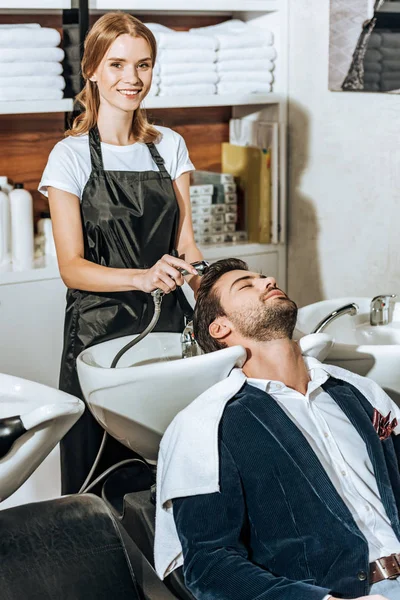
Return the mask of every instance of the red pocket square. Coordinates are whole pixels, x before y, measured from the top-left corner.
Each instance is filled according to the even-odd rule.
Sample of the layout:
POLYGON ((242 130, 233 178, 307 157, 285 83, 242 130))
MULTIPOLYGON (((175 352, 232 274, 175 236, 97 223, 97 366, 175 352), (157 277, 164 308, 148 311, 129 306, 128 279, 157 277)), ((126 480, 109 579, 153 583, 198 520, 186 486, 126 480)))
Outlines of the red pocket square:
POLYGON ((393 418, 393 420, 390 420, 391 410, 385 418, 377 409, 374 409, 373 420, 373 426, 378 435, 380 440, 384 440, 389 437, 396 426, 397 426, 398 422, 396 418, 393 418))

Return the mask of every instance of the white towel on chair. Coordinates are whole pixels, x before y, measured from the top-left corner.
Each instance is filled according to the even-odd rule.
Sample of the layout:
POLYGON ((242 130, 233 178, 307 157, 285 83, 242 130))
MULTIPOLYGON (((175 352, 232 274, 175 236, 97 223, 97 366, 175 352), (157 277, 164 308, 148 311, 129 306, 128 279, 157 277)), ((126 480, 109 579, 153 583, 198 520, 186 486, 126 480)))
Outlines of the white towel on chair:
POLYGON ((261 83, 263 84, 268 83, 272 83, 273 79, 273 74, 269 71, 262 72, 256 71, 232 71, 228 72, 219 72, 219 82, 231 82, 236 84, 240 83, 242 87, 247 85, 249 82, 252 86, 256 83, 261 83))
POLYGON ((215 84, 197 84, 179 85, 165 86, 161 84, 159 96, 175 96, 178 98, 182 96, 189 95, 216 95, 216 88, 215 84))
POLYGON ((158 54, 158 60, 160 65, 168 63, 188 63, 209 62, 214 63, 216 60, 216 52, 213 50, 189 49, 184 51, 175 49, 161 49, 158 54))
POLYGON ((9 87, 5 88, 0 85, 0 101, 15 101, 19 100, 23 101, 32 100, 57 100, 63 98, 63 91, 60 89, 41 87, 34 88, 32 87, 9 87))
POLYGON ((266 71, 273 71, 275 67, 274 61, 267 59, 262 59, 260 60, 252 60, 250 64, 248 60, 240 60, 220 61, 215 63, 218 72, 220 73, 236 71, 241 71, 246 72, 250 67, 252 71, 259 71, 260 73, 266 71))
POLYGON ((0 63, 16 62, 23 63, 27 62, 27 57, 31 63, 31 61, 55 62, 60 62, 64 59, 65 53, 61 48, 56 47, 52 48, 48 47, 42 48, 36 48, 26 47, 22 49, 8 48, 0 48, 0 63))
POLYGON ((166 86, 175 85, 182 85, 196 83, 215 84, 218 80, 218 74, 214 71, 204 71, 196 72, 196 69, 191 72, 168 75, 161 74, 161 84, 166 86))
POLYGON ((160 63, 160 70, 161 76, 187 73, 192 71, 201 72, 216 72, 216 67, 217 63, 209 62, 196 62, 193 66, 188 64, 187 62, 182 62, 180 63, 160 63))
POLYGON ((35 88, 42 88, 63 90, 65 87, 65 79, 61 76, 44 76, 30 76, 22 77, 24 76, 10 77, 0 77, 0 88, 3 89, 10 87, 17 87, 19 86, 24 89, 35 88))
POLYGON ((239 48, 221 49, 216 52, 217 57, 216 60, 218 61, 233 60, 245 60, 249 59, 254 60, 266 59, 273 60, 277 57, 276 49, 272 46, 260 48, 251 47, 247 48, 239 48))
POLYGON ((272 87, 270 83, 265 83, 249 82, 247 81, 242 83, 232 82, 225 82, 217 84, 217 94, 227 95, 232 94, 261 93, 268 93, 272 91, 272 87))
POLYGON ((41 28, 8 28, 0 30, 0 48, 41 48, 56 47, 60 44, 61 38, 60 34, 56 29, 39 27, 41 28))
POLYGON ((46 62, 4 63, 0 62, 0 77, 11 77, 35 75, 61 75, 63 70, 61 62, 46 62))

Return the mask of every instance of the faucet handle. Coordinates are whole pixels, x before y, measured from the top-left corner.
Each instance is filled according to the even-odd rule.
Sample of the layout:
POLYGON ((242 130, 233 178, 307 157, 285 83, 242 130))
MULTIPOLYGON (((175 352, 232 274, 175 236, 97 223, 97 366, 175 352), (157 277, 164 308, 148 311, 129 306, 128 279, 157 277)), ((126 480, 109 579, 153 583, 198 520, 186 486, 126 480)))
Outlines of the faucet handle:
POLYGON ((389 314, 390 300, 398 296, 395 294, 383 294, 374 297, 371 301, 370 310, 370 323, 372 326, 381 325, 387 325, 389 321, 389 314))
POLYGON ((386 304, 390 302, 390 300, 397 297, 397 294, 382 294, 374 297, 371 301, 371 307, 372 309, 376 309, 383 308, 386 304), (377 306, 375 305, 378 304, 377 306))

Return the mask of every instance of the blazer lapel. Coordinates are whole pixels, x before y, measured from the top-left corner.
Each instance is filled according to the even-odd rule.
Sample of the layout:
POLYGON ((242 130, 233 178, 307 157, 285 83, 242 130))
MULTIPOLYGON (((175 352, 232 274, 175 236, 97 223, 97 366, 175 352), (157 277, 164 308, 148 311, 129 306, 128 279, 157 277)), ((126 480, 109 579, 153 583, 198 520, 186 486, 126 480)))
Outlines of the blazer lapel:
MULTIPOLYGON (((397 505, 393 492, 393 486, 390 477, 383 444, 392 443, 391 439, 381 442, 372 425, 372 419, 373 409, 371 405, 359 391, 350 384, 330 377, 322 386, 329 395, 333 398, 352 424, 366 444, 367 451, 373 467, 381 499, 396 535, 400 538, 400 531, 397 505)), ((393 460, 394 448, 389 446, 386 451, 391 464, 398 468, 397 460, 393 460)))
MULTIPOLYGON (((338 493, 306 438, 290 418, 274 399, 267 393, 246 383, 239 395, 249 396, 247 395, 263 396, 263 402, 257 403, 257 415, 252 411, 254 417, 262 422, 265 427, 273 437, 296 469, 299 469, 317 496, 325 503, 327 509, 353 533, 357 534, 365 541, 364 537, 357 526, 349 510, 338 493)), ((246 402, 247 409, 251 410, 251 403, 246 402)))

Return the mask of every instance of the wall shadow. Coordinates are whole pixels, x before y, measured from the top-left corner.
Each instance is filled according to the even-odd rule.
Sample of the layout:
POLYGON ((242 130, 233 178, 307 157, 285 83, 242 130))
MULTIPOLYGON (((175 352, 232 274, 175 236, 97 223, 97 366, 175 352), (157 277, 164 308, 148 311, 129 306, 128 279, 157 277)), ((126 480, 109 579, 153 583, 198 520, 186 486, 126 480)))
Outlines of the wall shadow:
MULTIPOLYGON (((301 183, 302 177, 308 166, 309 158, 309 139, 310 119, 304 106, 290 100, 289 104, 288 127, 288 270, 288 294, 300 307, 323 299, 324 296, 320 270, 319 250, 318 245, 319 229, 315 205, 317 200, 306 196, 301 190, 301 183)), ((321 186, 321 195, 323 190, 321 186)))

